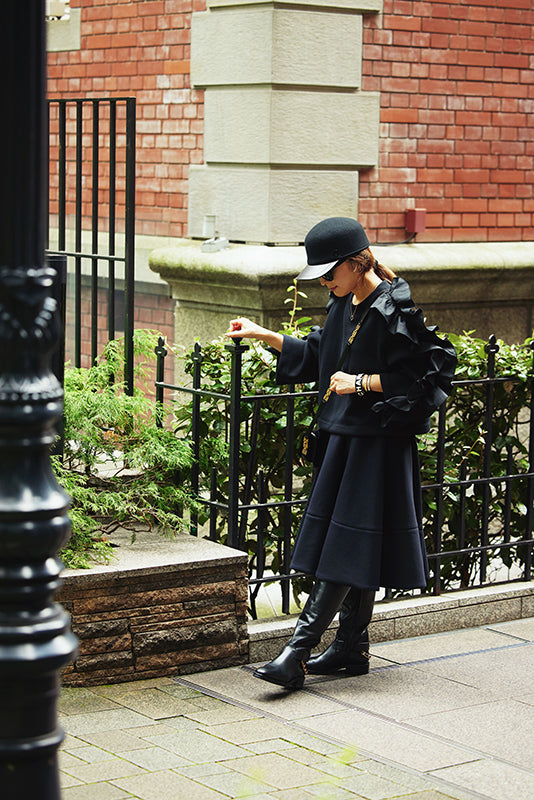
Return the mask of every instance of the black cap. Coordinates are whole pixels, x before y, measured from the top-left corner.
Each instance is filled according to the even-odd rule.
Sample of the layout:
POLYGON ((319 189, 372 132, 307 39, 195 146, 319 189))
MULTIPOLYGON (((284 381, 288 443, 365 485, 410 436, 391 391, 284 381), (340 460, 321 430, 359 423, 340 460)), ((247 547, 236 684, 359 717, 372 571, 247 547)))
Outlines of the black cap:
POLYGON ((333 217, 324 220, 316 224, 307 234, 304 242, 307 256, 307 267, 298 275, 298 279, 302 280, 319 278, 345 259, 362 251, 371 245, 361 224, 352 218, 342 217, 333 217))

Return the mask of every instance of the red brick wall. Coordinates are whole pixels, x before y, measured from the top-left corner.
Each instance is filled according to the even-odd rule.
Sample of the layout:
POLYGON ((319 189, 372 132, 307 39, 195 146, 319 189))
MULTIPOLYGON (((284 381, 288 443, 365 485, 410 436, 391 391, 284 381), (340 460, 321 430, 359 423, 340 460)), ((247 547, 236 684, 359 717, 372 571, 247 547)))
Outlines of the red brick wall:
POLYGON ((137 101, 137 163, 136 230, 139 234, 180 236, 186 234, 187 212, 187 176, 189 164, 203 162, 203 92, 190 90, 189 72, 191 12, 205 9, 205 0, 71 0, 71 7, 81 7, 81 50, 48 54, 48 94, 54 98, 135 96, 137 101))
MULTIPOLYGON (((168 342, 174 342, 174 301, 165 294, 150 292, 142 285, 138 285, 135 292, 134 311, 135 320, 133 325, 137 329, 149 329, 162 334, 168 342)), ((91 288, 87 281, 82 284, 81 305, 81 367, 87 368, 91 366, 91 328, 92 324, 91 305, 91 288)), ((66 305, 65 334, 65 360, 75 365, 75 328, 73 287, 69 286, 66 305)), ((108 303, 107 290, 99 287, 97 311, 98 355, 102 352, 108 340, 108 303)), ((165 363, 165 379, 169 382, 174 381, 174 358, 168 357, 165 363)), ((153 384, 156 378, 155 372, 156 356, 154 355, 146 383, 150 388, 150 392, 154 392, 153 384)), ((116 338, 123 336, 124 332, 119 314, 116 319, 116 338)))
POLYGON ((380 162, 377 168, 360 173, 360 219, 376 241, 398 241, 404 238, 404 210, 411 207, 425 207, 427 228, 417 241, 493 241, 532 240, 534 236, 533 162, 534 148, 534 13, 531 0, 435 0, 431 3, 406 0, 384 0, 384 14, 364 16, 364 54, 362 90, 381 92, 380 162))
MULTIPOLYGON (((360 172, 360 217, 374 241, 398 241, 404 238, 404 211, 419 206, 427 210, 427 228, 419 241, 523 240, 534 239, 534 202, 532 198, 534 141, 534 14, 531 0, 427 0, 384 0, 384 13, 364 15, 363 90, 381 92, 380 162, 377 168, 360 172)), ((202 163, 203 93, 189 88, 190 13, 204 9, 206 0, 71 0, 71 6, 82 6, 82 48, 79 52, 49 53, 49 92, 52 97, 135 95, 138 104, 137 175, 137 233, 178 236, 186 234, 188 165, 202 163)))

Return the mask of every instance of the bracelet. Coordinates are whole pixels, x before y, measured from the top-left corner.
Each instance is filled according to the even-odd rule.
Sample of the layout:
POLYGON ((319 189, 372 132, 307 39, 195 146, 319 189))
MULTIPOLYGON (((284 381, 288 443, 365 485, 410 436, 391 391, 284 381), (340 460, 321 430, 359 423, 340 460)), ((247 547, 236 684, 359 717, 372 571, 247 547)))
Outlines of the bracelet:
POLYGON ((367 392, 371 391, 371 374, 367 374, 366 377, 365 387, 365 391, 367 392))
POLYGON ((355 375, 355 393, 359 396, 363 396, 364 394, 363 381, 364 375, 361 373, 355 375))

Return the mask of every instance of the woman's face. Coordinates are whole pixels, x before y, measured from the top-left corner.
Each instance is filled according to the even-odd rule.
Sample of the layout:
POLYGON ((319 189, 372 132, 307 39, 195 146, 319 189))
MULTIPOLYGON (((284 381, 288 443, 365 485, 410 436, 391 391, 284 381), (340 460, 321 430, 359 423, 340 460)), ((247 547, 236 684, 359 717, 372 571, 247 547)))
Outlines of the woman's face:
POLYGON ((321 285, 325 286, 338 297, 343 297, 353 292, 361 281, 361 277, 358 271, 355 267, 353 259, 347 259, 334 269, 332 281, 328 281, 323 277, 320 278, 321 285))

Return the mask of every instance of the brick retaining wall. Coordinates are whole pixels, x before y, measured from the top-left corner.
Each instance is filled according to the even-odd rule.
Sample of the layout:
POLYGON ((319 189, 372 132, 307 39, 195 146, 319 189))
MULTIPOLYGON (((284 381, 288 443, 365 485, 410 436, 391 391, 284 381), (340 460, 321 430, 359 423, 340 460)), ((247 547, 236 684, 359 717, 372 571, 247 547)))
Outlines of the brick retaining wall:
POLYGON ((179 536, 172 542, 148 533, 138 535, 135 545, 130 545, 127 534, 123 534, 118 562, 84 571, 65 570, 63 584, 57 598, 71 615, 73 629, 79 640, 79 653, 74 663, 66 667, 62 675, 63 685, 85 686, 193 672, 247 663, 248 657, 246 556, 221 545, 188 536, 179 536))

